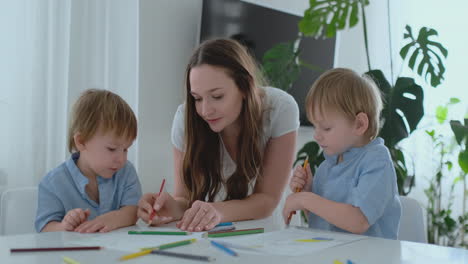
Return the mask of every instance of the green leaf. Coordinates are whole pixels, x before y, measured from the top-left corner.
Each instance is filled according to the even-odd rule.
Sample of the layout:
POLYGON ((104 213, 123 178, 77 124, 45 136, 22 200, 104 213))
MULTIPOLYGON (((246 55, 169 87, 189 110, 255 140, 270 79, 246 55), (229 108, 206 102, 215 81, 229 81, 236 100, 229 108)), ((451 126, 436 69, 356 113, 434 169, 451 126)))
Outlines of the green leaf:
POLYGON ((440 124, 444 123, 447 117, 448 111, 448 107, 442 106, 438 106, 436 109, 436 118, 439 124, 440 124))
POLYGON ((316 142, 312 141, 307 143, 299 150, 297 154, 297 158, 293 166, 295 166, 299 161, 301 165, 305 160, 308 155, 309 158, 309 163, 313 174, 314 172, 315 174, 315 167, 316 169, 323 160, 324 162, 324 157, 319 145, 316 142))
POLYGON ((300 33, 301 32, 306 36, 321 37, 319 36, 330 38, 335 36, 337 31, 345 28, 347 23, 350 28, 356 25, 359 19, 359 9, 360 5, 368 6, 369 2, 367 1, 345 0, 310 0, 310 7, 304 11, 304 15, 298 25, 300 33))
POLYGON ((435 133, 435 131, 433 130, 428 131, 427 129, 426 133, 432 137, 434 137, 435 133))
POLYGON ((461 168, 465 174, 468 174, 468 149, 467 149, 464 151, 460 152, 458 158, 458 162, 461 168))
POLYGON ((447 169, 450 171, 452 169, 453 165, 454 164, 450 161, 445 162, 446 166, 447 164, 447 169))
POLYGON ((380 70, 373 70, 366 73, 368 75, 372 77, 381 91, 384 98, 384 108, 382 112, 383 127, 380 132, 380 136, 385 140, 387 147, 392 148, 400 141, 408 136, 411 132, 415 130, 424 113, 423 102, 424 96, 423 89, 415 83, 414 79, 405 77, 398 78, 394 87, 391 87, 383 74, 380 70), (410 126, 406 127, 405 122, 410 126))
POLYGON ((411 28, 407 24, 406 28, 407 32, 404 34, 404 38, 409 42, 400 50, 400 56, 404 59, 406 59, 411 51, 413 51, 408 61, 408 66, 415 71, 416 61, 420 61, 416 71, 421 77, 425 78, 426 82, 430 82, 431 86, 436 87, 444 80, 445 67, 441 56, 446 59, 449 53, 444 46, 437 42, 430 40, 431 37, 439 36, 438 35, 437 31, 431 28, 423 27, 420 30, 417 38, 414 38, 411 28))
POLYGON ((450 99, 449 104, 454 105, 452 104, 456 104, 460 102, 460 99, 453 97, 451 98, 450 99))
POLYGON ((290 89, 292 85, 297 79, 301 71, 298 61, 299 52, 296 52, 294 46, 294 42, 288 42, 286 43, 281 43, 276 45, 265 53, 263 57, 262 64, 264 73, 266 77, 270 82, 272 86, 282 89, 286 91, 290 89))
POLYGON ((462 125, 460 121, 455 120, 451 120, 450 123, 451 128, 455 135, 456 140, 459 145, 462 145, 464 140, 466 145, 468 141, 468 119, 464 119, 464 121, 465 125, 462 125))

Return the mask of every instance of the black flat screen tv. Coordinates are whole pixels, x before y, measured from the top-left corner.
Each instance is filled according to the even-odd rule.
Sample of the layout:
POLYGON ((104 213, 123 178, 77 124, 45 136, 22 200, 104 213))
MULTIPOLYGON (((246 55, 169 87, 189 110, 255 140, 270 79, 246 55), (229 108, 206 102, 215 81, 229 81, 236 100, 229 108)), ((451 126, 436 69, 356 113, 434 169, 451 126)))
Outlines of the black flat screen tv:
MULTIPOLYGON (((204 0, 203 2, 200 37, 200 42, 218 37, 231 38, 237 39, 244 43, 251 51, 260 64, 264 53, 275 45, 282 42, 288 42, 294 40, 298 33, 298 23, 301 17, 254 4, 244 2, 237 0, 204 0)), ((335 38, 325 39, 304 38, 299 47, 301 51, 301 59, 322 69, 327 70, 333 67, 335 52, 335 38)), ((304 106, 305 97, 310 87, 320 74, 320 72, 311 70, 307 68, 302 67, 301 73, 298 79, 288 91, 295 99, 299 105, 301 125, 310 125, 306 117, 304 106)))

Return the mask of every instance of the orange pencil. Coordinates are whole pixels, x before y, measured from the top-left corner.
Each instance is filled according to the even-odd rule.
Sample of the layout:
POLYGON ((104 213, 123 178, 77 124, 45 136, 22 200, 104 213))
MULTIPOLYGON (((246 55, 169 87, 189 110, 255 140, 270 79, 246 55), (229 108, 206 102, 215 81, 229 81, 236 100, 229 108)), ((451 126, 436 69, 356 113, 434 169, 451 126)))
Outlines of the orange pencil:
MULTIPOLYGON (((291 221, 292 215, 296 213, 297 212, 293 211, 289 214, 287 221, 287 225, 289 225, 290 221, 291 221)), ((307 156, 304 162, 303 167, 305 169, 307 169, 308 163, 308 161, 309 157, 307 156)), ((302 191, 301 190, 300 188, 296 188, 295 191, 295 193, 302 191)))
MULTIPOLYGON (((156 212, 153 207, 153 210, 151 214, 149 219, 149 223, 147 224, 151 224, 152 221, 156 214, 156 212)), ((165 184, 165 180, 164 178, 161 184, 159 193, 158 197, 160 196, 163 190, 165 184)))

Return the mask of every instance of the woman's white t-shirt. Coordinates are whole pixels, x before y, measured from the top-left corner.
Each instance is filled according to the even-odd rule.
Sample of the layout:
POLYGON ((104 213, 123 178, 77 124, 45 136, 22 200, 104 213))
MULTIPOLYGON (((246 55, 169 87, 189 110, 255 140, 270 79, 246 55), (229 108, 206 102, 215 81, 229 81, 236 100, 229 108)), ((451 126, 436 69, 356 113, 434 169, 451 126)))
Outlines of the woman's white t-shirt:
MULTIPOLYGON (((270 138, 276 138, 298 129, 299 125, 299 111, 297 103, 291 95, 280 89, 271 87, 264 87, 265 94, 264 101, 265 112, 263 119, 263 125, 262 148, 264 149, 270 138)), ((184 129, 185 124, 184 120, 185 104, 180 104, 174 116, 171 134, 171 139, 172 143, 179 151, 184 152, 184 129)), ((222 158, 222 177, 225 183, 228 178, 236 171, 236 164, 231 158, 225 147, 220 136, 220 143, 222 158)), ((226 195, 224 186, 215 198, 220 201, 224 200, 226 195)), ((249 189, 249 194, 252 193, 254 182, 253 182, 249 189)))

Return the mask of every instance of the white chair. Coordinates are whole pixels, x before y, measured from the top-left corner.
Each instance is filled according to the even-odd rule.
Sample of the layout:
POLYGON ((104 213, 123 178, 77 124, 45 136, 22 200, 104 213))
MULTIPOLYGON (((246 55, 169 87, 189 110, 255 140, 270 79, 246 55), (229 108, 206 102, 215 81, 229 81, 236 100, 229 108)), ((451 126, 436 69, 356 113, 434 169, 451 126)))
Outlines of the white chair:
POLYGON ((37 187, 20 187, 18 188, 10 188, 6 189, 1 193, 0 200, 0 235, 8 235, 28 233, 35 233, 34 224, 37 205, 37 187))
POLYGON ((398 240, 401 240, 417 242, 427 243, 427 234, 425 224, 425 220, 422 207, 415 199, 408 197, 404 196, 400 196, 400 198, 402 209, 402 213, 400 222, 400 226, 398 234, 398 240))

